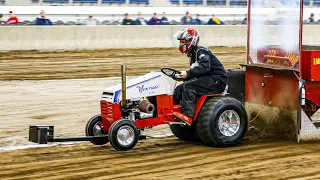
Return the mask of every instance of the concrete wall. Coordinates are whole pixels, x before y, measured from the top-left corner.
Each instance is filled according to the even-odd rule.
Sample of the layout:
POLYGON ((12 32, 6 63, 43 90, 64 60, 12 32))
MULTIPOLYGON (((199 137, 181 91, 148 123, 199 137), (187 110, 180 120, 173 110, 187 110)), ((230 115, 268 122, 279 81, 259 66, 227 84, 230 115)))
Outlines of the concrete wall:
MULTIPOLYGON (((21 50, 69 50, 92 49, 121 48, 140 48, 163 47, 177 47, 178 42, 172 38, 176 32, 185 26, 55 26, 47 27, 27 26, 23 27, 5 26, 0 28, 0 46, 2 51, 21 50)), ((201 36, 200 44, 204 46, 246 46, 246 26, 197 26, 196 28, 199 32, 201 36)), ((320 45, 320 26, 312 25, 308 26, 304 26, 303 37, 304 41, 303 44, 310 45, 320 45)))

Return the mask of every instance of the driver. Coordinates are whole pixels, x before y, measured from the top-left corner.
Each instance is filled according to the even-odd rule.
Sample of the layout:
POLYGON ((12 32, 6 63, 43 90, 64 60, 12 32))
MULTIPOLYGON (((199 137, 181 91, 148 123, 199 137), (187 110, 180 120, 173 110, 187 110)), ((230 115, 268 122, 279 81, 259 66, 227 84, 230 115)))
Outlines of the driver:
POLYGON ((176 33, 175 38, 180 41, 179 49, 181 53, 187 54, 188 58, 189 56, 190 69, 186 71, 181 71, 180 77, 183 78, 184 82, 175 88, 173 96, 174 96, 174 104, 181 104, 182 108, 182 113, 175 112, 173 113, 174 117, 184 122, 190 126, 192 123, 197 98, 203 95, 222 93, 225 89, 228 79, 227 74, 223 66, 219 60, 215 57, 211 51, 204 47, 198 45, 200 37, 198 32, 193 28, 184 28, 176 33))

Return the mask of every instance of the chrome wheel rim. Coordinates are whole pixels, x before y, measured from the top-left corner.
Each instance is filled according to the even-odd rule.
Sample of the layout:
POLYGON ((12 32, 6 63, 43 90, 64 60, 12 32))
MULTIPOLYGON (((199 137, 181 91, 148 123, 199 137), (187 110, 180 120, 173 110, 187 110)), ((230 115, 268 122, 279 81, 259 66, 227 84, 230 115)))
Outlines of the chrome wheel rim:
POLYGON ((134 141, 135 135, 133 128, 127 125, 123 126, 117 131, 117 139, 120 145, 121 144, 123 146, 127 146, 131 144, 134 141))
POLYGON ((240 125, 240 118, 238 114, 233 110, 226 110, 220 115, 218 123, 219 129, 220 132, 225 136, 229 136, 229 137, 234 135, 238 132, 240 125))
POLYGON ((94 123, 93 130, 93 135, 96 136, 103 136, 102 130, 103 128, 102 122, 100 121, 98 121, 95 125, 94 123))

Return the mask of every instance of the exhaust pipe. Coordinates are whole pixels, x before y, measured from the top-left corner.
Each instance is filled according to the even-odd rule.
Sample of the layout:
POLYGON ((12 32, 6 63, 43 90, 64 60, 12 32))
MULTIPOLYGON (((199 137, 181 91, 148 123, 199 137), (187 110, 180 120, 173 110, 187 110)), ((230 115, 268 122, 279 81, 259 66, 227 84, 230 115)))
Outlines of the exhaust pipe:
POLYGON ((151 103, 150 103, 148 99, 146 99, 142 101, 139 105, 139 109, 142 113, 143 112, 150 114, 154 112, 155 108, 155 106, 151 103))
POLYGON ((121 67, 121 76, 122 92, 122 106, 126 108, 127 107, 126 94, 126 64, 122 64, 121 67))

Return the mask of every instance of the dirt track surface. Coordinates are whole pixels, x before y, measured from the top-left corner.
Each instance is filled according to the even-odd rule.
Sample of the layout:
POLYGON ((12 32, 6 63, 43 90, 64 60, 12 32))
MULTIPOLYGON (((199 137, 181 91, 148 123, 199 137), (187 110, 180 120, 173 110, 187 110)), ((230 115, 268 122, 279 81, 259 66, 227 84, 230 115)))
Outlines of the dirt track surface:
POLYGON ((234 179, 238 178, 247 179, 319 179, 320 153, 320 145, 300 144, 282 142, 278 143, 251 144, 230 148, 213 148, 207 147, 201 144, 181 142, 174 138, 163 138, 159 139, 150 139, 145 141, 141 141, 132 151, 122 152, 115 151, 110 145, 99 147, 83 143, 72 146, 43 148, 23 150, 11 152, 5 152, 1 154, 0 171, 0 177, 7 179, 44 179, 48 180, 55 179, 234 179))
MULTIPOLYGON (((256 139, 254 133, 249 133, 242 145, 230 148, 214 148, 205 146, 199 143, 180 141, 174 137, 156 137, 160 135, 167 135, 171 132, 166 125, 156 127, 145 132, 150 138, 139 142, 133 150, 126 152, 119 152, 113 149, 110 144, 103 146, 95 146, 87 142, 30 149, 6 151, 10 149, 32 144, 27 141, 29 124, 46 124, 55 125, 55 133, 59 136, 83 136, 86 122, 93 116, 99 113, 99 101, 103 88, 119 82, 119 78, 113 78, 119 75, 120 64, 124 62, 128 65, 128 75, 133 76, 144 74, 152 70, 158 70, 162 66, 169 66, 179 69, 187 68, 188 58, 178 53, 176 49, 142 49, 140 50, 91 51, 71 52, 22 52, 0 53, 0 105, 0 157, 0 179, 124 179, 234 179, 238 178, 249 179, 276 179, 280 178, 291 179, 319 179, 320 155, 320 143, 300 144, 293 142, 271 142, 267 140, 256 139)), ((221 47, 212 49, 227 68, 234 68, 245 61, 244 48, 225 48, 221 47)))
MULTIPOLYGON (((38 51, 16 52, 0 53, 0 80, 36 80, 59 79, 86 78, 100 78, 120 76, 120 64, 124 63, 127 64, 127 71, 129 76, 141 75, 151 71, 159 71, 162 66, 170 66, 182 70, 188 68, 189 59, 184 55, 183 55, 176 49, 157 49, 152 49, 117 50, 85 51, 61 52, 36 52, 38 51)), ((238 63, 245 63, 245 48, 243 47, 233 48, 218 47, 214 48, 211 48, 218 58, 223 62, 226 67, 231 68, 239 67, 238 63)))

